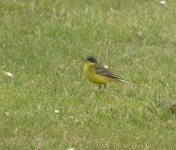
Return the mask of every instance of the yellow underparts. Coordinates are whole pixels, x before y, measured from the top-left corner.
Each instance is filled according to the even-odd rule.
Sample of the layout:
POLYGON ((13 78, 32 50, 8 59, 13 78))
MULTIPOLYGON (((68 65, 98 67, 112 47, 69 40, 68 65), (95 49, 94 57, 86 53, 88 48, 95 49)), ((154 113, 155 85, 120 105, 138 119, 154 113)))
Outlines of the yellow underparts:
POLYGON ((92 67, 94 64, 95 63, 87 62, 86 62, 84 66, 84 69, 85 75, 88 79, 89 80, 93 83, 100 85, 102 84, 106 84, 110 82, 117 80, 115 79, 101 75, 97 74, 93 71, 92 67))

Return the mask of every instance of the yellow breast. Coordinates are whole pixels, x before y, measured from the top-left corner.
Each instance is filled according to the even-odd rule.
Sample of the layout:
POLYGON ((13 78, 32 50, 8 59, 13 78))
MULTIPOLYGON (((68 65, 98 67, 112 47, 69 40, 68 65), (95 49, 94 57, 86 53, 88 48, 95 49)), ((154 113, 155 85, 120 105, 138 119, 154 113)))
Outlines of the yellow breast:
POLYGON ((115 80, 108 77, 102 75, 96 74, 92 68, 92 67, 94 64, 95 63, 87 62, 86 62, 84 66, 84 69, 85 75, 88 79, 89 80, 94 83, 96 84, 100 84, 98 85, 103 84, 108 84, 106 83, 110 82, 115 80))

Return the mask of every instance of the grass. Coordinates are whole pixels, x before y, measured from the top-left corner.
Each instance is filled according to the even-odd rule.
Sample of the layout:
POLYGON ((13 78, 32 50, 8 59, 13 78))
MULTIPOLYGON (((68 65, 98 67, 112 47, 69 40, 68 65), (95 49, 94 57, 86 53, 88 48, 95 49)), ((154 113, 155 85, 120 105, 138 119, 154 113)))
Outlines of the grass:
POLYGON ((175 126, 176 120, 175 115, 169 111, 169 106, 176 103, 176 76, 176 43, 175 39, 176 31, 175 18, 176 6, 176 2, 173 0, 168 1, 166 6, 160 6, 159 1, 145 0, 113 0, 101 1, 88 0, 82 1, 78 0, 52 1, 47 0, 35 1, 14 0, 12 1, 0 1, 0 72, 0 145, 1 149, 66 149, 70 148, 79 149, 161 149, 176 149, 175 126), (105 91, 100 95, 97 87, 90 83, 85 79, 82 71, 83 65, 82 58, 88 55, 92 55, 98 58, 101 63, 108 65, 111 70, 118 73, 126 79, 131 81, 135 84, 130 85, 121 83, 109 85, 105 91), (8 77, 4 74, 4 70, 13 73, 13 78, 8 77), (55 110, 60 111, 55 114, 55 110))

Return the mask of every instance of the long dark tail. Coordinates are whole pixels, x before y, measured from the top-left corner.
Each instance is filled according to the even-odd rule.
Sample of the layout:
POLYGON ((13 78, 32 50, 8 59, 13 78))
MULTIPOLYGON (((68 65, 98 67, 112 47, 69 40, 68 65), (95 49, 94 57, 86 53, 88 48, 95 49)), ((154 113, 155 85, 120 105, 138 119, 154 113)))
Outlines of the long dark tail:
POLYGON ((133 83, 124 79, 120 76, 113 74, 111 74, 111 78, 112 77, 118 80, 119 81, 127 83, 133 83))
POLYGON ((130 83, 131 85, 132 82, 125 80, 120 78, 120 79, 117 80, 127 83, 130 83))

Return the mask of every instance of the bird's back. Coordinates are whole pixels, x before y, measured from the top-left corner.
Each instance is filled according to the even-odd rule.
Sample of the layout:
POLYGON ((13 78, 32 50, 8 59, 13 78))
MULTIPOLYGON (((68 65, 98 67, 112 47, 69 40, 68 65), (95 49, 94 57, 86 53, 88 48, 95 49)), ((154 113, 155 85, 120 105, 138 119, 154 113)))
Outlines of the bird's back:
POLYGON ((115 80, 116 80, 116 78, 112 78, 104 75, 102 74, 97 74, 95 68, 96 65, 94 64, 95 65, 88 63, 90 62, 86 62, 84 66, 84 71, 87 78, 92 82, 96 84, 108 84, 106 83, 111 82, 115 80))

